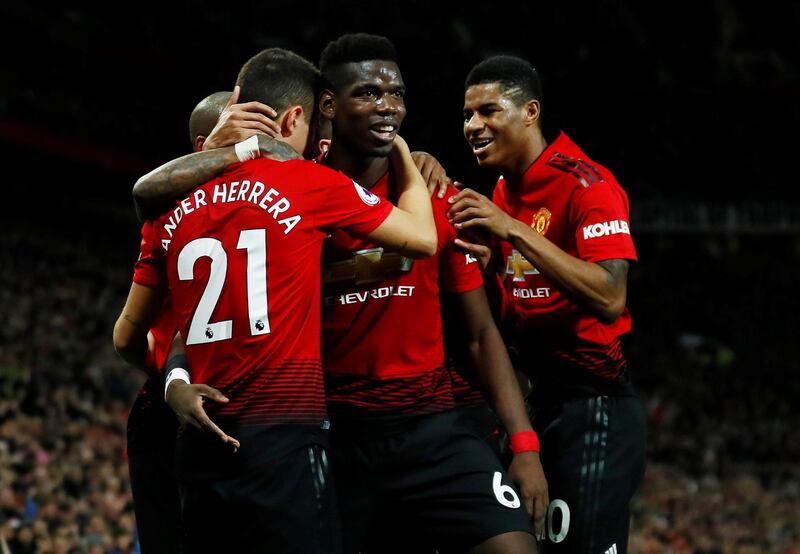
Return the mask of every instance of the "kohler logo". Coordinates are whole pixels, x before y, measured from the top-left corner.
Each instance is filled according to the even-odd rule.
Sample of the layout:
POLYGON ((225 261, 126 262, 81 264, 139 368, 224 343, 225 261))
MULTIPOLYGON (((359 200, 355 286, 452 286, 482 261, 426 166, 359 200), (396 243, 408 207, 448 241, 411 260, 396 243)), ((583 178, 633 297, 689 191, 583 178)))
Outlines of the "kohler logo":
POLYGON ((630 234, 629 226, 627 222, 623 220, 615 220, 607 222, 599 223, 583 227, 583 236, 584 240, 620 233, 630 234))

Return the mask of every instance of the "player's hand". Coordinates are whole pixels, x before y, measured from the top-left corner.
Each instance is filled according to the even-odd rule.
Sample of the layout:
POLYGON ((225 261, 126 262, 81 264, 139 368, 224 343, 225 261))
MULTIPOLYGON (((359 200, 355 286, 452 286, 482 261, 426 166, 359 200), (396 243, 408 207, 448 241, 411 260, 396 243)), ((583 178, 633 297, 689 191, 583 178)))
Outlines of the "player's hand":
POLYGON ((509 234, 516 221, 497 207, 494 203, 485 196, 467 187, 448 199, 452 205, 447 214, 451 223, 459 230, 482 231, 488 232, 503 240, 508 240, 509 234))
POLYGON ((203 144, 203 151, 232 145, 247 139, 255 134, 263 134, 274 137, 280 136, 281 132, 280 126, 274 119, 278 114, 273 108, 262 103, 254 101, 241 104, 237 104, 240 90, 240 86, 235 86, 232 95, 221 114, 217 123, 203 144))
POLYGON ((426 152, 420 151, 410 153, 423 178, 427 184, 428 190, 432 196, 435 192, 438 198, 443 198, 449 185, 452 185, 452 180, 447 176, 444 168, 435 157, 426 152))
POLYGON ((538 540, 543 540, 545 536, 545 518, 549 503, 548 487, 540 461, 538 452, 521 452, 514 455, 512 462, 509 468, 509 474, 518 484, 525 507, 532 516, 534 524, 535 534, 538 540))
POLYGON ((207 415, 202 404, 207 400, 223 403, 230 401, 218 390, 205 384, 188 384, 179 380, 175 380, 170 383, 166 393, 166 401, 175 413, 181 426, 190 425, 203 432, 209 432, 217 436, 223 442, 232 446, 234 452, 239 449, 240 443, 234 438, 229 436, 216 425, 207 415))
POLYGON ((258 134, 258 145, 262 156, 280 161, 285 161, 295 159, 303 159, 301 154, 287 143, 266 135, 258 134))
POLYGON ((491 250, 488 246, 475 242, 470 242, 457 237, 454 242, 456 246, 475 258, 479 265, 482 271, 485 271, 489 265, 491 260, 491 250))

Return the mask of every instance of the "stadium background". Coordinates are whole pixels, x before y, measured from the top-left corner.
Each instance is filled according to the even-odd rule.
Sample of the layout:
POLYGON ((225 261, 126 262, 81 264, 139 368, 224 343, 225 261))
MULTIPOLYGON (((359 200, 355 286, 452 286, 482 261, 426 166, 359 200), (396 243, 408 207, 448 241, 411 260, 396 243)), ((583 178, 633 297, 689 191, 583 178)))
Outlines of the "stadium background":
POLYGON ((532 59, 544 76, 546 123, 569 133, 590 156, 611 168, 631 196, 633 229, 641 260, 631 273, 629 302, 636 322, 628 347, 634 377, 649 415, 648 474, 634 511, 631 552, 800 553, 800 422, 796 346, 800 307, 795 289, 800 280, 800 205, 795 164, 800 108, 800 4, 793 2, 704 1, 684 3, 562 2, 464 2, 446 7, 427 2, 245 3, 225 7, 211 2, 108 4, 101 8, 4 3, 0 10, 5 30, 1 35, 0 144, 2 151, 0 302, 0 526, 14 552, 126 552, 136 546, 124 457, 124 421, 141 376, 118 360, 110 347, 111 328, 125 298, 139 240, 129 192, 135 178, 158 164, 189 151, 187 118, 196 101, 213 91, 231 89, 239 65, 261 48, 282 45, 316 60, 323 45, 343 32, 366 31, 388 35, 397 45, 408 92, 404 134, 414 148, 435 153, 455 178, 487 191, 494 179, 477 169, 461 135, 462 81, 471 66, 488 54, 511 52, 532 59))

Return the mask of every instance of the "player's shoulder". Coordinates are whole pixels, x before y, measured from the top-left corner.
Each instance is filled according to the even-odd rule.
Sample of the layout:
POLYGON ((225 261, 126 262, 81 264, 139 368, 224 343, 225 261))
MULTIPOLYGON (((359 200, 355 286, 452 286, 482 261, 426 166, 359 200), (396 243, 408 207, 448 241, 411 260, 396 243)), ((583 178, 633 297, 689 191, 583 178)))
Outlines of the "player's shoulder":
POLYGON ((269 158, 258 158, 258 159, 247 161, 240 165, 241 168, 246 168, 255 173, 267 172, 272 173, 302 173, 308 175, 326 174, 326 167, 311 160, 300 159, 284 160, 277 160, 269 158))
POLYGON ((593 160, 572 142, 561 140, 560 148, 553 148, 548 154, 545 165, 549 171, 553 172, 554 177, 558 178, 570 188, 572 196, 593 196, 611 194, 616 194, 624 192, 613 173, 607 167, 593 160))
POLYGON ((445 193, 442 198, 438 198, 438 187, 434 192, 431 198, 432 205, 435 210, 440 210, 446 212, 452 206, 449 202, 450 198, 457 195, 460 191, 452 185, 448 185, 445 193))

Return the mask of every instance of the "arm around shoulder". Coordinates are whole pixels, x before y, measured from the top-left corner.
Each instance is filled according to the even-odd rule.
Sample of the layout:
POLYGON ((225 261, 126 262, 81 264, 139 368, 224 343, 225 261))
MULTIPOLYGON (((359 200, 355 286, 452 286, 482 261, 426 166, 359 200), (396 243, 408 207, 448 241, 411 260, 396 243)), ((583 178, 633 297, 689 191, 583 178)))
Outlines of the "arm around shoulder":
POLYGON ((429 194, 425 183, 411 156, 407 144, 398 136, 395 140, 395 146, 390 157, 398 188, 398 200, 397 205, 382 224, 369 235, 370 240, 392 248, 412 257, 428 257, 435 254, 438 246, 438 237, 429 194))

